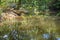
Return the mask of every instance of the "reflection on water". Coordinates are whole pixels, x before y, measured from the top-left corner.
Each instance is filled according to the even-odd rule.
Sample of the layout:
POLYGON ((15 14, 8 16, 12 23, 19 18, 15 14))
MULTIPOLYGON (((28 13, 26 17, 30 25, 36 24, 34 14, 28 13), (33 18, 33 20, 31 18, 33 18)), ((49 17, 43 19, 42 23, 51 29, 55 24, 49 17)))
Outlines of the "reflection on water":
MULTIPOLYGON (((33 37, 29 37, 28 34, 26 38, 26 35, 24 36, 23 37, 24 33, 19 39, 14 35, 12 35, 14 39, 15 40, 37 40, 37 39, 33 37)), ((51 40, 49 38, 52 36, 48 34, 42 34, 44 40, 51 40)), ((4 35, 3 38, 4 40, 8 40, 9 39, 9 35, 4 35)), ((54 36, 52 40, 60 40, 60 38, 56 38, 54 36)), ((16 35, 17 35, 17 34, 16 33, 16 35)), ((20 35, 19 34, 19 36, 20 36, 20 35)))
POLYGON ((57 40, 60 40, 60 38, 57 38, 57 40))
POLYGON ((43 38, 47 39, 51 36, 49 34, 43 34, 43 38))

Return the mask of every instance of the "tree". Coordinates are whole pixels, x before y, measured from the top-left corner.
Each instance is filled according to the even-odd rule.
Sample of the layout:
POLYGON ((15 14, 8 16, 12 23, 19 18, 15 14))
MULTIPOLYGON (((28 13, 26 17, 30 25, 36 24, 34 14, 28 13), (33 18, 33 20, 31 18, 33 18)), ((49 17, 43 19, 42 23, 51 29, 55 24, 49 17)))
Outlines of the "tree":
POLYGON ((1 0, 0 0, 0 4, 1 4, 1 0))
POLYGON ((17 8, 18 10, 21 6, 21 1, 23 0, 18 0, 17 8))

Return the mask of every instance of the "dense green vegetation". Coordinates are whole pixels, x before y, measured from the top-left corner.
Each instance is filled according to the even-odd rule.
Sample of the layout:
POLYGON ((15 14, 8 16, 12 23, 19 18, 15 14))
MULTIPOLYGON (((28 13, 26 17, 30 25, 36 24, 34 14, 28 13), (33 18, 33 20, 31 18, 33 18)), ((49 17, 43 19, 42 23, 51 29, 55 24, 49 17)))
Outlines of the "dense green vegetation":
MULTIPOLYGON (((30 11, 35 11, 33 10, 37 9, 35 10, 40 12, 41 11, 45 12, 44 11, 49 12, 48 14, 50 15, 51 14, 56 16, 57 14, 59 17, 60 13, 59 11, 60 9, 60 1, 58 0, 10 0, 4 1, 6 0, 0 0, 0 7, 7 8, 8 6, 12 6, 9 4, 15 5, 11 3, 16 3, 16 9, 22 8, 21 7, 30 11), (51 12, 56 12, 54 13, 50 13, 51 12)), ((32 14, 33 14, 33 13, 32 12, 32 14)), ((47 13, 45 13, 45 14, 46 14, 47 13)))
POLYGON ((60 40, 60 11, 59 13, 60 9, 60 1, 58 0, 0 0, 0 40, 60 40))

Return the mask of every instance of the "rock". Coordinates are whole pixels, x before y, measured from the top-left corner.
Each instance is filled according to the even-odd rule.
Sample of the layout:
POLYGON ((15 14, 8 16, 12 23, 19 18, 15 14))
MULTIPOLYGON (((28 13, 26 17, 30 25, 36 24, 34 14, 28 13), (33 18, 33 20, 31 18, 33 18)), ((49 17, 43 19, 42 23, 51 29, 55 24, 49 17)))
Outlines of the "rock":
POLYGON ((10 20, 8 21, 13 20, 14 20, 17 15, 15 13, 11 12, 6 12, 8 13, 2 13, 1 15, 3 20, 10 20))

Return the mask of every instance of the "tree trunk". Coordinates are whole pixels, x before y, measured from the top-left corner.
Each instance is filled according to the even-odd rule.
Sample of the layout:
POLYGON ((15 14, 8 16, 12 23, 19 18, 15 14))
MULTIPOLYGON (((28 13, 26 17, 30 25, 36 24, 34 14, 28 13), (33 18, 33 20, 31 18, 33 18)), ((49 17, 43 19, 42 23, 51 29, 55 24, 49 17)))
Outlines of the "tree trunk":
POLYGON ((17 5, 17 9, 19 9, 21 6, 21 1, 23 0, 19 0, 17 5))
POLYGON ((0 4, 1 4, 1 0, 0 0, 0 4))

